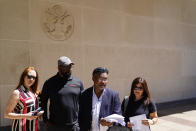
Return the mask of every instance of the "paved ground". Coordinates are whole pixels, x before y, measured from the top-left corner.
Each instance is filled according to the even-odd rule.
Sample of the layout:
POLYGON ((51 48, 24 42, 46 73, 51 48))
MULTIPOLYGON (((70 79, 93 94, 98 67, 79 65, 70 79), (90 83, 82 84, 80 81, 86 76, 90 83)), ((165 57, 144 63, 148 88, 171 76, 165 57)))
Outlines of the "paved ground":
POLYGON ((196 131, 196 99, 190 99, 188 100, 174 102, 163 104, 159 104, 158 106, 158 110, 159 120, 157 124, 153 126, 151 126, 152 131, 196 131))
MULTIPOLYGON (((196 131, 196 98, 194 99, 192 99, 181 101, 172 102, 168 103, 158 104, 158 110, 159 120, 157 124, 152 126, 151 127, 151 131, 196 131)), ((10 128, 11 127, 0 127, 0 131, 11 131, 10 128)))

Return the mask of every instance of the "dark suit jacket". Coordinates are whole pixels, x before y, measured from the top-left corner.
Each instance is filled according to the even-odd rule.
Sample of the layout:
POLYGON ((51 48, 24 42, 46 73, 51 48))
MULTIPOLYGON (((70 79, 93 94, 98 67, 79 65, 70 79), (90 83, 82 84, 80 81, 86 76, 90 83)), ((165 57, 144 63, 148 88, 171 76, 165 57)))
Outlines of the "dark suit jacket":
MULTIPOLYGON (((91 87, 87 89, 82 93, 80 100, 79 113, 79 119, 80 131, 87 131, 91 129, 92 117, 92 101, 93 91, 93 87, 91 87)), ((121 114, 121 105, 118 93, 108 88, 105 88, 105 90, 104 94, 102 98, 102 103, 101 105, 99 118, 102 118, 108 116, 112 114, 121 114)))

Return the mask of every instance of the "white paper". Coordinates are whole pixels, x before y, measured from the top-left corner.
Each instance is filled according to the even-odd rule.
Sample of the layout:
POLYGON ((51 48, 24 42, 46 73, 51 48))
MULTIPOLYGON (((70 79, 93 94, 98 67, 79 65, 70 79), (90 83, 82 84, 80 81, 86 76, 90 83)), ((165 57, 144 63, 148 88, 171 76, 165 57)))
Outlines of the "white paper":
POLYGON ((121 115, 115 114, 111 114, 113 115, 110 115, 104 118, 106 120, 113 119, 120 120, 124 120, 124 117, 121 115))
POLYGON ((147 119, 145 114, 141 114, 143 115, 140 115, 132 117, 129 118, 130 122, 130 123, 134 125, 132 128, 133 131, 150 131, 150 130, 149 126, 147 126, 143 124, 142 125, 142 120, 143 120, 147 119))
POLYGON ((125 126, 124 117, 121 115, 115 114, 113 114, 108 116, 104 118, 102 118, 109 122, 115 122, 121 124, 123 126, 125 126))

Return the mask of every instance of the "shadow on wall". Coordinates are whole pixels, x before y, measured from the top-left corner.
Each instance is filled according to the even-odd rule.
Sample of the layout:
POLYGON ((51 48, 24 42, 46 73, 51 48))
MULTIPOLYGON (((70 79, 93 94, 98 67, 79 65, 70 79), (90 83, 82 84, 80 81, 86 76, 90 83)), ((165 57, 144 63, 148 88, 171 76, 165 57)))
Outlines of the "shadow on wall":
POLYGON ((193 110, 196 110, 196 104, 193 103, 196 103, 196 98, 191 98, 193 99, 188 99, 184 100, 176 101, 164 103, 158 103, 157 105, 158 115, 159 117, 164 116, 166 116, 172 114, 181 113, 193 110))

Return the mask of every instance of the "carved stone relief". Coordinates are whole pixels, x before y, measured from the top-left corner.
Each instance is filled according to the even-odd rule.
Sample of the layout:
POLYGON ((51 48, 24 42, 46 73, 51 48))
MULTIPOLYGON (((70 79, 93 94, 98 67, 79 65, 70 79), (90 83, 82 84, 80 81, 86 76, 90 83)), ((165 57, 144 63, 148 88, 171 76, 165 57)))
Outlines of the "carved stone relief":
POLYGON ((63 5, 55 4, 45 10, 43 14, 42 22, 42 26, 43 30, 51 39, 56 40, 65 40, 71 37, 72 34, 74 29, 74 20, 72 16, 68 11, 63 5))

